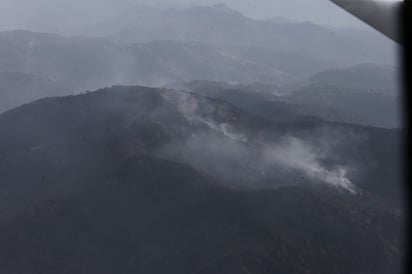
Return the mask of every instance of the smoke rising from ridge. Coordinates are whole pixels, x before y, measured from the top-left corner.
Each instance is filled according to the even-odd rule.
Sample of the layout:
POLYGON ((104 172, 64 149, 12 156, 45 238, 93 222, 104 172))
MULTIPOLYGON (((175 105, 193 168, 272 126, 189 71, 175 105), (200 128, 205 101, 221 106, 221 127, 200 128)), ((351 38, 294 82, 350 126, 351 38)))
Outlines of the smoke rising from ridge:
POLYGON ((289 137, 284 140, 285 143, 277 144, 274 149, 269 149, 263 152, 267 162, 276 164, 283 168, 295 170, 315 180, 318 180, 335 187, 346 189, 352 193, 355 193, 355 188, 351 181, 347 177, 348 167, 344 166, 340 166, 333 168, 328 168, 323 165, 320 160, 323 158, 328 158, 328 155, 317 152, 316 148, 307 143, 302 140, 295 137, 289 137))
POLYGON ((238 188, 272 188, 286 184, 321 183, 356 194, 356 188, 349 178, 348 173, 355 169, 344 162, 331 163, 337 149, 340 145, 339 140, 331 138, 341 133, 337 132, 334 134, 327 130, 316 132, 317 142, 292 135, 284 134, 275 139, 258 139, 251 137, 252 133, 238 125, 231 118, 231 114, 223 108, 217 108, 210 104, 203 105, 198 99, 205 100, 189 93, 169 91, 163 94, 164 99, 173 104, 190 124, 201 129, 186 138, 176 140, 162 147, 157 151, 160 157, 176 160, 192 166, 202 171, 222 179, 231 187, 238 188))

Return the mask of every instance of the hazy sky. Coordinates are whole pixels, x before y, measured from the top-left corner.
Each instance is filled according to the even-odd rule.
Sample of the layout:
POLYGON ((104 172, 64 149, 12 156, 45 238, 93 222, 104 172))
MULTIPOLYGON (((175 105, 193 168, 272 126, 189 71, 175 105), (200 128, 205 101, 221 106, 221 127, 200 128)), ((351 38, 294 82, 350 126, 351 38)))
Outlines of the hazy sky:
POLYGON ((364 24, 357 19, 343 11, 332 3, 327 0, 0 0, 0 30, 20 28, 52 30, 58 26, 80 23, 90 21, 98 21, 108 16, 110 16, 134 4, 143 4, 168 6, 199 5, 210 5, 219 3, 223 3, 249 16, 256 18, 267 18, 276 16, 280 16, 303 21, 310 21, 322 24, 335 26, 357 28, 365 28, 364 24))

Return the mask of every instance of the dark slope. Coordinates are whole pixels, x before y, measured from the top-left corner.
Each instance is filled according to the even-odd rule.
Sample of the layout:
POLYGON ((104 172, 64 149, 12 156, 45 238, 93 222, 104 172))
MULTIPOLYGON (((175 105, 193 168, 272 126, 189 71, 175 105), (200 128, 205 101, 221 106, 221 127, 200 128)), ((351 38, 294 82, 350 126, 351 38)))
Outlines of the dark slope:
POLYGON ((317 193, 312 190, 296 188, 282 188, 275 191, 242 192, 213 187, 204 176, 187 167, 146 157, 138 157, 114 163, 110 169, 99 168, 99 176, 83 181, 82 189, 71 193, 68 197, 51 199, 10 223, 1 227, 0 267, 4 272, 35 273, 111 273, 115 272, 130 273, 142 272, 149 273, 274 273, 300 273, 304 271, 367 273, 396 273, 399 262, 401 240, 399 236, 401 224, 397 217, 383 209, 370 208, 367 201, 354 202, 352 197, 341 196, 335 193, 317 193))
MULTIPOLYGON (((201 119, 210 118, 211 121, 217 120, 242 124, 251 129, 255 129, 269 125, 268 121, 260 120, 248 115, 226 103, 211 99, 204 98, 198 95, 163 89, 140 87, 130 87, 114 86, 116 87, 102 89, 97 92, 88 92, 81 95, 42 99, 30 104, 6 112, 0 116, 1 131, 0 144, 0 155, 10 152, 23 151, 35 147, 62 143, 77 138, 87 137, 118 138, 125 142, 134 139, 127 134, 135 133, 137 139, 142 134, 155 132, 157 127, 160 135, 173 138, 188 134, 188 130, 205 129, 211 129, 201 119), (139 127, 154 127, 146 132, 139 127)), ((154 138, 146 138, 147 143, 153 142, 154 138)))
MULTIPOLYGON (((327 273, 397 273, 402 255, 402 219, 396 208, 397 201, 376 190, 376 185, 395 188, 399 182, 390 176, 372 178, 367 176, 393 167, 385 165, 398 157, 391 147, 398 136, 395 131, 336 124, 322 125, 313 122, 277 124, 254 117, 219 101, 181 92, 135 87, 115 87, 83 95, 44 99, 0 115, 0 268, 4 273, 111 273, 115 272, 128 273, 301 273, 305 271, 327 273), (342 154, 342 159, 329 159, 329 163, 360 159, 359 164, 375 159, 366 178, 353 180, 361 191, 354 195, 343 189, 313 183, 307 179, 293 184, 301 175, 286 172, 284 177, 258 177, 253 169, 245 169, 244 174, 267 181, 282 180, 288 184, 247 187, 233 177, 214 172, 214 168, 233 164, 237 167, 250 165, 249 159, 235 159, 239 156, 257 156, 250 152, 229 158, 203 169, 195 157, 191 161, 179 156, 180 150, 170 150, 177 155, 159 153, 159 148, 187 138, 194 135, 205 135, 217 142, 219 150, 224 150, 236 143, 241 150, 259 149, 258 142, 281 140, 285 133, 314 144, 325 129, 333 140, 342 133, 361 133, 369 138, 364 142, 356 143, 346 135, 348 142, 339 144, 335 151, 342 154), (247 136, 247 145, 241 146, 243 138, 235 139, 239 131, 247 136)), ((202 158, 223 155, 209 144, 202 142, 203 150, 194 150, 202 158)), ((184 141, 189 148, 192 143, 184 141)))
MULTIPOLYGON (((267 157, 274 158, 267 153, 285 153, 277 145, 285 146, 291 158, 295 157, 295 147, 290 145, 290 139, 297 139, 307 155, 303 155, 324 166, 346 167, 350 179, 356 184, 382 196, 398 206, 402 204, 401 193, 401 131, 318 121, 304 118, 291 121, 274 122, 253 116, 223 102, 193 94, 175 91, 138 87, 114 87, 83 95, 45 99, 9 111, 0 116, 0 159, 13 155, 61 145, 86 138, 96 138, 100 141, 113 140, 119 144, 119 152, 129 156, 138 153, 154 154, 191 164, 219 176, 230 174, 224 177, 230 181, 243 181, 249 186, 248 180, 258 181, 273 180, 277 175, 270 172, 273 161, 268 162, 267 157), (229 170, 217 168, 220 164, 226 167, 228 162, 232 163, 229 170), (236 169, 245 170, 237 177, 232 175, 239 173, 236 169), (262 175, 265 170, 271 174, 262 175)), ((309 161, 301 164, 305 166, 314 164, 309 161)))

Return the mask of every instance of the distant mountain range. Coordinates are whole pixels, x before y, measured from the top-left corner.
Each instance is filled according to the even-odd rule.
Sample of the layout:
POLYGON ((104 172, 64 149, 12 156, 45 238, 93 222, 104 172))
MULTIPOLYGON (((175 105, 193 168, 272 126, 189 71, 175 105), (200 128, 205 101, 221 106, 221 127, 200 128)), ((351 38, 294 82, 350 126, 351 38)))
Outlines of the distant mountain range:
POLYGON ((37 75, 20 72, 14 72, 4 71, 0 73, 0 94, 1 98, 0 103, 0 112, 2 112, 29 102, 45 97, 52 97, 62 95, 66 95, 74 92, 75 91, 63 83, 54 81, 51 79, 41 77, 37 75))
POLYGON ((307 22, 283 22, 267 20, 257 20, 249 18, 238 12, 224 5, 216 5, 183 9, 158 9, 138 6, 134 9, 129 9, 109 19, 82 29, 75 33, 89 36, 94 35, 105 37, 109 36, 126 41, 143 42, 158 40, 163 40, 200 42, 222 46, 267 49, 290 53, 296 53, 314 58, 320 61, 334 64, 353 65, 360 63, 371 62, 381 64, 393 64, 397 61, 396 45, 378 33, 367 31, 333 29, 307 22))
MULTIPOLYGON (((89 274, 120 273, 191 273, 196 274, 331 273, 376 274, 400 273, 405 256, 404 226, 406 218, 403 193, 402 128, 396 45, 374 32, 329 28, 306 22, 252 19, 224 5, 180 9, 164 9, 136 6, 110 18, 101 13, 94 18, 80 18, 76 25, 95 21, 64 35, 14 30, 0 33, 0 273, 80 273, 89 274)), ((94 8, 95 2, 80 7, 79 14, 94 8)), ((53 27, 57 29, 77 19, 65 17, 68 21, 53 27)))
POLYGON ((72 32, 73 35, 85 35, 68 37, 58 35, 20 31, 0 32, 0 74, 0 92, 4 98, 0 103, 0 112, 43 97, 70 94, 118 84, 154 86, 167 86, 172 83, 198 81, 226 82, 232 84, 278 86, 278 92, 285 93, 298 90, 288 103, 306 105, 304 112, 315 112, 313 116, 327 117, 331 120, 343 121, 388 127, 398 127, 401 123, 398 113, 394 110, 399 108, 397 98, 388 94, 397 94, 398 86, 397 72, 393 68, 396 61, 396 46, 378 34, 356 30, 331 29, 313 24, 289 21, 251 19, 224 5, 183 9, 163 9, 140 6, 125 11, 116 16, 72 32), (367 118, 361 112, 369 107, 373 110, 383 108, 388 115, 381 124, 382 114, 372 111, 367 118), (346 100, 359 100, 361 109, 339 103, 346 100), (323 90, 335 90, 329 93, 325 102, 316 99, 323 90), (367 90, 375 95, 357 94, 358 90, 367 90), (368 101, 372 102, 366 108, 363 104, 368 101), (27 79, 20 82, 22 76, 27 79), (319 107, 324 110, 315 111, 319 107), (357 95, 353 97, 354 89, 357 95))
POLYGON ((403 120, 401 108, 401 98, 395 70, 378 66, 362 65, 352 68, 321 72, 294 90, 286 93, 280 88, 275 86, 258 84, 240 85, 206 81, 196 81, 171 85, 171 87, 201 94, 228 102, 255 115, 278 122, 293 121, 305 119, 314 120, 336 121, 388 128, 402 128, 403 120), (369 75, 360 82, 359 75, 352 72, 360 69, 361 66, 363 73, 369 75), (380 87, 376 82, 382 81, 380 87), (329 73, 333 76, 328 77, 329 73))
MULTIPOLYGON (((71 94, 84 90, 119 84, 163 86, 176 82, 189 82, 195 80, 202 80, 243 84, 250 87, 258 85, 277 86, 277 93, 287 93, 294 90, 298 90, 292 97, 287 98, 289 103, 307 106, 296 113, 312 113, 311 116, 326 118, 330 120, 352 122, 387 127, 399 127, 402 123, 399 112, 397 71, 389 66, 367 64, 337 69, 312 57, 299 54, 284 53, 271 49, 261 49, 250 47, 223 47, 196 42, 162 41, 143 43, 139 44, 119 41, 107 38, 66 37, 51 34, 45 34, 20 31, 0 33, 0 54, 2 61, 0 65, 0 92, 4 98, 0 103, 0 112, 43 97, 71 94), (355 105, 342 103, 357 101, 355 105), (324 91, 329 93, 326 97, 322 96, 324 91)), ((262 109, 275 108, 266 104, 262 109)))
POLYGON ((305 120, 279 123, 256 117, 221 101, 190 93, 164 89, 118 86, 75 96, 43 99, 9 111, 0 115, 0 259, 1 272, 84 273, 134 273, 141 271, 148 273, 179 273, 186 272, 209 273, 264 273, 278 271, 293 273, 320 271, 327 273, 342 271, 353 273, 395 273, 399 271, 404 252, 402 233, 403 216, 399 157, 400 131, 305 120))
POLYGON ((21 31, 0 33, 0 55, 3 61, 0 67, 0 71, 15 71, 27 73, 33 73, 59 81, 67 82, 81 89, 95 88, 119 83, 130 84, 146 84, 153 85, 178 81, 204 79, 234 82, 246 82, 255 81, 284 83, 296 78, 290 73, 284 72, 274 66, 266 65, 250 58, 205 44, 170 41, 162 41, 139 44, 119 42, 111 39, 99 38, 66 37, 50 34, 44 34, 21 31))
POLYGON ((399 94, 401 87, 401 72, 399 68, 379 65, 370 63, 360 64, 352 67, 346 68, 333 69, 317 73, 310 80, 315 83, 332 85, 344 88, 362 90, 366 93, 374 93, 399 94))
MULTIPOLYGON (((395 92, 386 90, 384 93, 378 92, 375 93, 367 90, 350 88, 328 84, 313 83, 297 90, 285 99, 288 101, 314 108, 321 108, 334 110, 336 113, 340 113, 342 117, 337 120, 353 123, 376 126, 378 127, 395 128, 403 127, 403 117, 401 96, 395 92)), ((334 120, 334 116, 328 117, 327 111, 323 117, 334 120)))

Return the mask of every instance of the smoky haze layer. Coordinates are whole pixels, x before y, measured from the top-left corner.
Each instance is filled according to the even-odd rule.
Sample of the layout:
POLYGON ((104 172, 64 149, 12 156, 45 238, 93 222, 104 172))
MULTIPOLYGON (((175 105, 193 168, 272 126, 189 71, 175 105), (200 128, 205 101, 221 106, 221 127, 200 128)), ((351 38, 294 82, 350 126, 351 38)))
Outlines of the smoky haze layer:
POLYGON ((230 103, 257 116, 278 122, 287 122, 305 119, 347 122, 345 123, 368 125, 387 128, 403 128, 403 118, 401 114, 400 103, 401 97, 399 92, 398 71, 392 67, 382 66, 374 64, 362 64, 352 67, 328 70, 317 73, 309 79, 296 87, 287 91, 283 87, 272 84, 257 83, 245 84, 237 84, 212 81, 194 81, 183 83, 175 83, 169 86, 189 91, 225 101, 230 103))
MULTIPOLYGON (((285 178, 301 176, 302 181, 310 180, 316 182, 321 182, 337 188, 341 188, 354 193, 356 188, 345 175, 350 168, 343 162, 339 167, 336 163, 330 167, 323 166, 322 160, 329 161, 336 152, 336 148, 332 148, 329 136, 339 135, 341 134, 325 131, 315 138, 322 144, 322 150, 315 145, 295 136, 281 135, 270 141, 267 137, 268 133, 264 132, 258 137, 244 129, 236 129, 232 123, 239 124, 231 112, 219 113, 221 106, 212 104, 205 107, 204 102, 199 103, 199 99, 190 94, 182 93, 175 93, 170 91, 164 95, 191 124, 206 127, 207 131, 194 133, 185 138, 173 142, 160 149, 160 156, 182 161, 208 173, 233 183, 235 188, 242 187, 250 188, 275 187, 284 183, 296 183, 285 178), (215 113, 221 114, 216 118, 215 113)), ((350 138, 354 144, 356 138, 350 138)), ((344 136, 349 136, 346 132, 344 136)))
POLYGON ((329 61, 337 61, 344 63, 346 59, 359 58, 358 63, 367 58, 372 58, 372 62, 391 64, 395 63, 397 48, 396 44, 386 39, 376 32, 362 30, 338 29, 328 27, 307 22, 279 22, 275 20, 258 20, 252 19, 237 11, 227 6, 221 5, 214 6, 200 6, 182 9, 158 9, 147 7, 138 7, 126 10, 109 19, 81 28, 78 33, 85 35, 110 36, 122 40, 138 42, 143 42, 157 40, 169 40, 202 42, 228 46, 234 48, 241 46, 257 47, 261 49, 274 49, 288 52, 292 51, 302 55, 317 56, 320 60, 329 61), (376 52, 386 53, 378 56, 376 52))
MULTIPOLYGON (((225 5, 171 7, 161 6, 157 7, 137 5, 125 10, 113 8, 113 16, 105 15, 70 32, 71 36, 24 31, 14 31, 0 32, 0 98, 0 112, 43 97, 71 94, 118 84, 128 85, 167 86, 172 83, 205 80, 232 84, 276 86, 276 92, 283 94, 295 91, 295 95, 287 99, 288 103, 299 104, 312 109, 327 109, 327 115, 314 115, 322 118, 343 116, 348 118, 330 120, 352 122, 368 125, 388 127, 400 127, 400 119, 393 109, 399 106, 397 99, 387 95, 399 88, 389 83, 394 71, 379 69, 383 67, 396 68, 396 46, 378 34, 370 31, 332 28, 305 22, 253 19, 225 5), (355 95, 350 98, 339 97, 353 92, 347 88, 357 81, 363 90, 383 86, 388 89, 384 96, 376 92, 371 96, 355 91, 355 95), (346 68, 355 66, 360 63, 372 63, 378 68, 368 67, 363 74, 359 69, 340 79, 336 75, 346 68), (327 101, 306 99, 315 98, 324 90, 331 91, 327 101), (343 103, 352 100, 360 101, 359 105, 353 106, 343 103), (384 108, 388 114, 385 118, 376 109, 384 108), (360 75, 367 80, 363 84, 353 76, 360 75), (307 84, 312 82, 318 83, 314 87, 307 84), (374 71, 370 79, 368 71, 374 71), (325 78, 335 81, 330 84, 325 78), (388 78, 388 85, 382 84, 388 78), (337 73, 327 73, 337 69, 337 73), (336 90, 336 84, 342 92, 336 90), (365 102, 372 102, 369 107, 365 102)), ((108 1, 101 4, 108 7, 114 3, 108 1)), ((87 1, 86 6, 94 7, 95 3, 87 1)))
POLYGON ((2 0, 0 14, 0 22, 1 30, 20 29, 28 29, 36 31, 44 31, 49 32, 64 31, 71 29, 112 16, 118 12, 128 9, 136 5, 147 5, 166 8, 175 7, 181 7, 199 5, 206 5, 225 4, 241 11, 249 16, 256 18, 271 18, 280 16, 290 18, 301 21, 311 21, 325 25, 347 27, 365 28, 365 26, 358 20, 347 14, 332 4, 326 1, 316 0, 304 0, 275 1, 263 0, 252 2, 245 0, 223 0, 219 1, 207 0, 194 1, 190 0, 157 0, 153 1, 135 0, 90 0, 84 1, 76 0, 67 2, 48 0, 29 1, 25 0, 2 0))
MULTIPOLYGON (((116 84, 163 86, 176 82, 199 80, 218 81, 241 84, 260 83, 270 86, 277 86, 280 92, 291 91, 302 85, 316 73, 342 66, 347 67, 363 62, 378 62, 377 68, 392 62, 390 46, 375 47, 381 44, 380 40, 370 39, 366 36, 353 33, 349 35, 343 32, 335 32, 316 25, 291 23, 285 26, 274 23, 264 23, 265 27, 259 32, 251 30, 227 40, 225 32, 232 33, 232 29, 237 29, 235 22, 240 15, 236 14, 234 19, 231 14, 225 20, 229 27, 220 34, 206 29, 211 36, 196 38, 189 33, 186 40, 164 29, 168 24, 162 22, 157 25, 160 32, 154 31, 151 24, 146 25, 149 37, 142 39, 147 42, 133 43, 133 36, 124 34, 128 41, 120 41, 113 37, 108 38, 66 37, 56 35, 18 31, 0 33, 1 79, 1 96, 5 98, 0 102, 0 112, 42 97, 75 93, 87 89, 93 89, 116 84), (246 33, 257 33, 256 41, 251 44, 246 33), (307 36, 320 37, 303 44, 300 40, 307 36), (265 33, 266 26, 274 36, 265 33), (153 41, 149 39, 173 39, 171 40, 153 41)), ((176 28, 184 32, 184 26, 193 26, 192 34, 198 33, 197 28, 202 28, 195 13, 206 13, 206 22, 216 22, 208 16, 225 17, 227 12, 220 7, 205 7, 171 13, 171 18, 185 17, 182 29, 176 28)), ((241 20, 253 28, 259 27, 259 23, 240 16, 241 20)), ((350 78, 342 79, 340 85, 345 87, 354 81, 350 78)), ((390 117, 384 126, 398 126, 390 117)), ((362 124, 378 125, 372 117, 362 124)), ((365 84, 372 87, 377 84, 371 79, 365 84)), ((389 70, 385 72, 389 79, 393 73, 389 70)), ((325 106, 334 109, 335 104, 325 106)), ((378 101, 380 96, 375 93, 378 101)))
POLYGON ((244 189, 265 188, 274 188, 286 184, 319 184, 356 193, 356 188, 365 188, 370 192, 376 183, 375 191, 392 201, 396 201, 397 187, 383 194, 380 189, 391 189, 391 180, 400 181, 396 156, 386 160, 391 162, 386 166, 381 164, 385 158, 383 148, 396 148, 390 155, 398 155, 398 132, 371 128, 360 128, 322 122, 302 121, 276 123, 250 115, 226 103, 194 94, 169 90, 126 87, 115 87, 84 95, 43 100, 4 113, 1 117, 2 125, 1 129, 0 152, 7 158, 8 153, 41 150, 58 146, 79 138, 93 138, 101 135, 105 139, 112 139, 121 146, 120 151, 129 155, 144 153, 189 165, 224 182, 227 186, 244 189), (26 116, 19 113, 34 112, 33 116, 26 116), (377 180, 383 173, 385 180, 377 180), (380 142, 383 147, 378 149, 380 142), (57 112, 50 116, 50 112, 57 112))
POLYGON ((178 273, 217 274, 262 273, 334 273, 379 274, 399 273, 405 253, 402 225, 406 222, 402 191, 401 134, 401 119, 396 111, 399 103, 396 54, 397 46, 375 31, 355 26, 357 21, 343 21, 344 12, 322 0, 259 1, 225 0, 219 4, 214 1, 165 0, 145 1, 124 0, 54 1, 0 0, 0 46, 0 273, 82 273, 86 274, 133 273, 161 274, 178 273))
POLYGON ((254 273, 274 272, 280 269, 288 273, 321 270, 326 273, 344 271, 352 273, 399 273, 403 254, 401 189, 398 150, 400 131, 305 120, 278 123, 257 117, 221 101, 191 93, 167 89, 116 86, 80 95, 43 99, 0 114, 0 268, 3 272, 82 273, 135 273, 141 271, 154 274, 175 272, 238 273, 246 269, 254 273))

